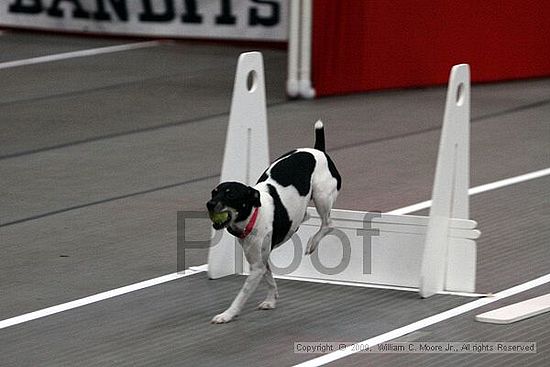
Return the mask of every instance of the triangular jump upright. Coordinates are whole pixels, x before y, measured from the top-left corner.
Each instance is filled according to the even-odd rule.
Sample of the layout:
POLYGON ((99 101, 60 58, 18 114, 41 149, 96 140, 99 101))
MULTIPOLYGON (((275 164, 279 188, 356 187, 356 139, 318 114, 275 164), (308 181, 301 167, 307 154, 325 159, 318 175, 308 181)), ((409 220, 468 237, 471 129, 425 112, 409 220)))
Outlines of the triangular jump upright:
MULTIPOLYGON (((221 175, 221 182, 228 181, 236 181, 250 185, 254 185, 269 163, 269 146, 268 141, 264 71, 262 54, 257 51, 240 54, 235 79, 221 175)), ((211 244, 208 261, 208 273, 210 278, 214 279, 242 271, 242 250, 236 245, 235 238, 224 230, 221 239, 211 244)))
POLYGON ((432 195, 432 203, 422 260, 420 286, 420 293, 423 298, 445 290, 447 271, 453 256, 448 256, 449 246, 449 218, 469 219, 469 200, 468 196, 469 180, 469 147, 470 125, 470 70, 467 64, 455 65, 451 70, 447 93, 445 111, 440 142, 432 195))

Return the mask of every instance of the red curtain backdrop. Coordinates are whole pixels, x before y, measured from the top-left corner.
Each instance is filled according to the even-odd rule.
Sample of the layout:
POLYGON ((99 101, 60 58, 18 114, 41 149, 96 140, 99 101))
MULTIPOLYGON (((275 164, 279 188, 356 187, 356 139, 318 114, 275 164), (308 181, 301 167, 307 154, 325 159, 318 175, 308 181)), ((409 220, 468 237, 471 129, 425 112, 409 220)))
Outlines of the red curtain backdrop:
POLYGON ((470 63, 473 81, 493 81, 550 75, 550 0, 314 0, 312 53, 313 81, 318 96, 381 89, 431 85, 445 83, 452 65, 460 63, 470 63))

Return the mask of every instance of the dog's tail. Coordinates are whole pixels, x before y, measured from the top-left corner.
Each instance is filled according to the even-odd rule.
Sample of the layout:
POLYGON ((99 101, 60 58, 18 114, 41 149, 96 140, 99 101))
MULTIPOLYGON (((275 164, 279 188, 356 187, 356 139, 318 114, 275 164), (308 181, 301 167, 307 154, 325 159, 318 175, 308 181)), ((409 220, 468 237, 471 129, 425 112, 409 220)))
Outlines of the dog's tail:
POLYGON ((318 120, 315 124, 315 141, 314 148, 323 152, 325 152, 325 143, 324 126, 321 120, 318 120))

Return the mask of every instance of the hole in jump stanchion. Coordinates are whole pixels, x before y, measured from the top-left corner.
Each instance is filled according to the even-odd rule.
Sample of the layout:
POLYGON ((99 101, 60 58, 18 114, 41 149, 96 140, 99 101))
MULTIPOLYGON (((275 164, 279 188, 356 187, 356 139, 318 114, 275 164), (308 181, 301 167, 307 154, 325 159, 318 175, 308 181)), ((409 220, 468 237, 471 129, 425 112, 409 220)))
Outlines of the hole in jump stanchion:
POLYGON ((458 86, 456 94, 456 104, 459 106, 463 105, 464 101, 464 83, 460 83, 458 86))
POLYGON ((247 90, 251 93, 256 89, 257 79, 257 74, 255 70, 251 70, 248 74, 247 76, 246 87, 247 85, 247 90))

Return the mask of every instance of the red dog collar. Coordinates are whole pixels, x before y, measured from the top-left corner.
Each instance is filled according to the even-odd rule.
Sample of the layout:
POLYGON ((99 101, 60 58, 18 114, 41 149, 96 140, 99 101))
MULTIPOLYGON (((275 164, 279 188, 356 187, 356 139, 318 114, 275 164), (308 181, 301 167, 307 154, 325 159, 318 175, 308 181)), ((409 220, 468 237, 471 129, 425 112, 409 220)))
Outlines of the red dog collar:
POLYGON ((254 211, 250 220, 245 228, 245 229, 238 237, 241 239, 243 239, 247 237, 252 231, 255 225, 257 218, 259 210, 259 207, 256 207, 254 211))

